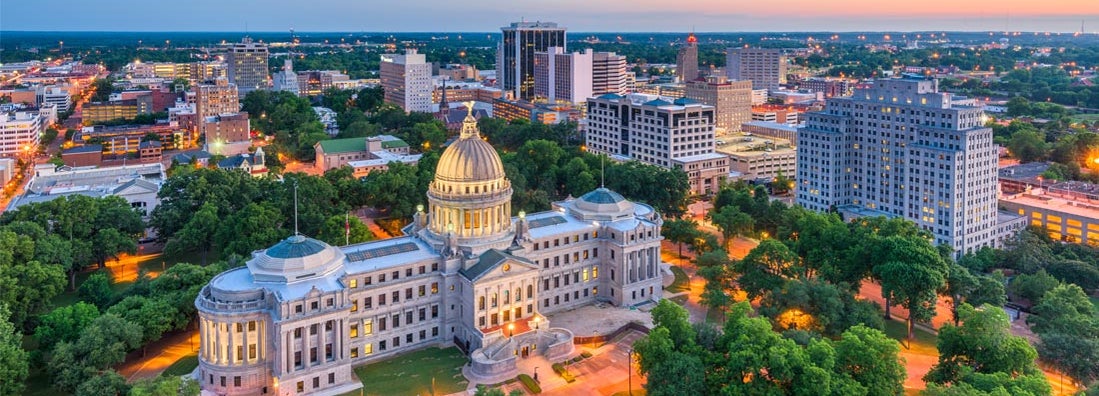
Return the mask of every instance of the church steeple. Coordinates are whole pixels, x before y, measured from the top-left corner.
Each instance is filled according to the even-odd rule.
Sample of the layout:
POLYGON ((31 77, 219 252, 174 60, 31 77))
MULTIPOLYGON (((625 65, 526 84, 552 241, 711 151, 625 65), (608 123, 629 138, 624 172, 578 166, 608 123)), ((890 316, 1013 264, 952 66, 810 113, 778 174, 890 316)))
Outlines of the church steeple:
POLYGON ((445 114, 448 112, 449 105, 447 99, 447 80, 444 76, 443 80, 441 98, 439 105, 439 112, 445 114))

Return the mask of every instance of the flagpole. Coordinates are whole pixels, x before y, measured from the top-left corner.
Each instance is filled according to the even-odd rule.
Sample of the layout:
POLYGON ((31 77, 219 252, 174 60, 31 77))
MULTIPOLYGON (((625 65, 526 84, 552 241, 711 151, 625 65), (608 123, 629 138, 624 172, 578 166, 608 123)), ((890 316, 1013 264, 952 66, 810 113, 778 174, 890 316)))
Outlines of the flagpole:
POLYGON ((349 212, 345 214, 345 246, 349 245, 350 226, 349 223, 349 212))

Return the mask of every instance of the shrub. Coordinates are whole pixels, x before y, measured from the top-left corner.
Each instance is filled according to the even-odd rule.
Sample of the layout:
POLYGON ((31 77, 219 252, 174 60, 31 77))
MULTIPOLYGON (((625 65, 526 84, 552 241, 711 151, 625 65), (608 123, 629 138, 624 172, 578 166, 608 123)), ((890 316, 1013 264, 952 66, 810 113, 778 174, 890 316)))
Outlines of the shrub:
POLYGON ((590 358, 592 357, 592 353, 588 351, 583 351, 580 356, 584 358, 585 359, 590 358))
POLYGON ((539 384, 535 382, 533 378, 526 374, 520 374, 517 378, 527 389, 530 393, 534 394, 538 394, 542 391, 539 384))
POLYGON ((571 383, 575 381, 575 376, 570 373, 561 363, 554 363, 551 368, 559 375, 568 383, 571 383))

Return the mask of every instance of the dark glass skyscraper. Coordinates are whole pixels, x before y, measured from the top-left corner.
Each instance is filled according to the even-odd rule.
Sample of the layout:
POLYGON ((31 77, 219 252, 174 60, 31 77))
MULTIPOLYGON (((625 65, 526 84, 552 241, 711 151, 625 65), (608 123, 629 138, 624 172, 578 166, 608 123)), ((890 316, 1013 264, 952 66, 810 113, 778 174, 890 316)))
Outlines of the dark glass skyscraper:
POLYGON ((497 77, 501 88, 505 93, 509 92, 513 94, 516 99, 530 99, 534 97, 534 72, 535 52, 544 52, 550 47, 566 47, 566 29, 552 22, 515 22, 506 27, 502 27, 502 38, 499 44, 497 56, 497 77))

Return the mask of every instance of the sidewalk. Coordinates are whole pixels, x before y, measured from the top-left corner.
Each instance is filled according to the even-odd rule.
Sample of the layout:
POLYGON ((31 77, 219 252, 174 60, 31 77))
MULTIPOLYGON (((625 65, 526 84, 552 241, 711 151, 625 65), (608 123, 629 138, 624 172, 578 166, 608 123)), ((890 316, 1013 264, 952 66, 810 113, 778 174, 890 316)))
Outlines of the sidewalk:
POLYGON ((197 330, 188 330, 184 332, 173 334, 149 345, 147 349, 149 355, 142 357, 139 351, 135 352, 136 356, 128 357, 127 361, 118 366, 117 370, 127 381, 132 383, 137 380, 159 376, 162 372, 181 358, 196 353, 200 345, 199 334, 197 330))

